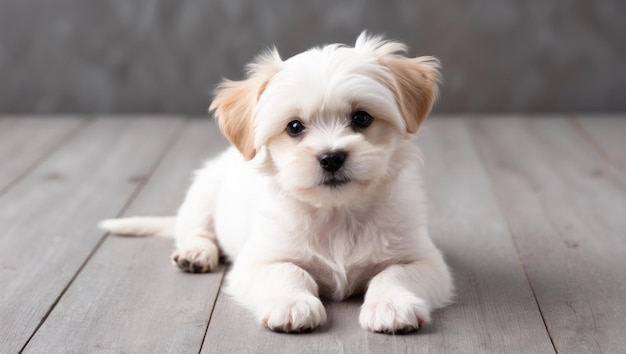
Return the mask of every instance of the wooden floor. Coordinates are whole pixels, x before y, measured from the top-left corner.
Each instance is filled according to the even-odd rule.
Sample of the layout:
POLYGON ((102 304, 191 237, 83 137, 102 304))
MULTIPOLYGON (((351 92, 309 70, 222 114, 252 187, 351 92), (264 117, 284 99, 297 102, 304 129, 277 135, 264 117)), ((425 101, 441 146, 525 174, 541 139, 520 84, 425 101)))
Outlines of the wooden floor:
POLYGON ((227 145, 211 120, 180 117, 7 117, 0 119, 0 353, 87 353, 92 352, 123 353, 225 353, 232 352, 289 353, 502 352, 547 353, 626 352, 626 116, 466 117, 433 117, 427 122, 418 139, 426 160, 425 177, 429 200, 431 233, 453 270, 457 290, 456 303, 434 314, 432 323, 415 334, 393 336, 368 333, 358 326, 359 299, 327 304, 329 323, 312 333, 297 335, 272 333, 256 323, 252 316, 220 292, 225 268, 211 274, 196 275, 182 273, 168 263, 173 241, 160 238, 125 238, 110 236, 95 228, 99 219, 125 215, 170 215, 177 209, 195 167, 227 145))

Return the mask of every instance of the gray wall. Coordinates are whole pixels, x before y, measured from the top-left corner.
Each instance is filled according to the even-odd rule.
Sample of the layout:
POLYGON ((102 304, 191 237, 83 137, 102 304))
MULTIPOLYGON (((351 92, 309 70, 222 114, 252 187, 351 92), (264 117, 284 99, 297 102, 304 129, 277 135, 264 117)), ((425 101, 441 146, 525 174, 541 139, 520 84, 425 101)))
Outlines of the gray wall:
POLYGON ((0 8, 0 113, 94 113, 99 112, 204 114, 210 101, 210 93, 220 77, 242 78, 242 66, 263 48, 274 43, 285 58, 314 45, 331 42, 352 42, 363 28, 409 43, 413 55, 433 55, 440 58, 444 66, 444 86, 436 112, 493 112, 626 111, 626 1, 566 0, 442 0, 414 1, 406 0, 370 1, 170 0, 1 0, 0 8))

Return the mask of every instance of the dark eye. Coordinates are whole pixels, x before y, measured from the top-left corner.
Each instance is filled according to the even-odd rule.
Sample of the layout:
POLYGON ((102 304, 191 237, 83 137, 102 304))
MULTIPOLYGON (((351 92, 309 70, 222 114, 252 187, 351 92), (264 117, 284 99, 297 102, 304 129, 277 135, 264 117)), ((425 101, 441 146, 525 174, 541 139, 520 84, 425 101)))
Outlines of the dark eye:
POLYGON ((305 126, 298 120, 292 120, 287 124, 287 128, 286 128, 288 135, 292 137, 296 137, 302 134, 305 129, 305 126))
POLYGON ((362 129, 367 127, 372 123, 374 119, 371 115, 364 111, 358 111, 353 113, 351 119, 353 128, 362 129))

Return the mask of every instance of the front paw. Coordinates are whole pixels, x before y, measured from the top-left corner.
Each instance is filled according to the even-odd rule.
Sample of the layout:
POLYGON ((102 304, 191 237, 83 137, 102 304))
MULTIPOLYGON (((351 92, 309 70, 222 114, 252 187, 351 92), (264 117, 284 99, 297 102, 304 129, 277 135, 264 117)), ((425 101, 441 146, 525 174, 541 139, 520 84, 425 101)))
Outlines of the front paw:
POLYGON ((325 323, 327 318, 325 309, 321 301, 316 296, 306 293, 302 294, 276 297, 269 300, 260 306, 258 313, 262 323, 266 327, 274 331, 289 333, 298 333, 316 328, 325 323))
POLYGON ((430 311, 424 300, 416 296, 403 294, 403 296, 391 297, 383 299, 367 301, 362 305, 359 321, 363 328, 373 332, 378 332, 390 334, 399 333, 406 333, 418 330, 425 323, 430 322, 430 311))
POLYGON ((217 267, 219 260, 219 250, 215 244, 211 242, 207 242, 203 244, 197 244, 187 247, 183 247, 174 251, 171 258, 174 264, 184 271, 194 273, 202 273, 209 272, 217 267))

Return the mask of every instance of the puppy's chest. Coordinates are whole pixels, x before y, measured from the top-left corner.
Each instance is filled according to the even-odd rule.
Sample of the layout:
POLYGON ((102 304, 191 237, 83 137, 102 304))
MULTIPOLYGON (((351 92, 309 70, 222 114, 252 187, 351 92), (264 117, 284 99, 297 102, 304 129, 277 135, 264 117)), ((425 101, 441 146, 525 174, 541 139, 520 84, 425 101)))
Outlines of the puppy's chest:
POLYGON ((321 297, 337 300, 341 300, 351 295, 364 292, 369 280, 391 263, 391 259, 388 255, 386 242, 378 235, 374 235, 367 232, 354 233, 349 230, 330 230, 325 234, 310 235, 315 238, 309 245, 306 255, 295 262, 312 275, 319 287, 321 297))
POLYGON ((313 258, 299 264, 303 268, 314 278, 319 287, 319 294, 322 298, 331 299, 337 301, 342 300, 354 294, 360 294, 364 292, 370 279, 383 269, 385 268, 385 264, 377 262, 353 264, 343 264, 340 262, 330 262, 326 259, 318 258, 313 258))

